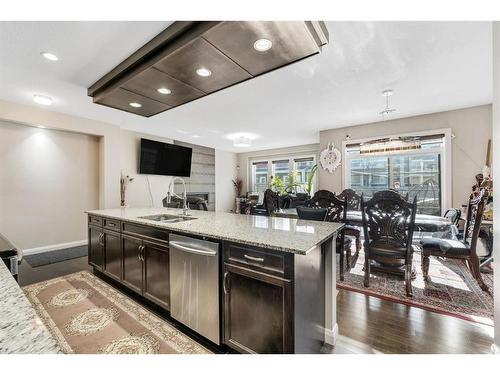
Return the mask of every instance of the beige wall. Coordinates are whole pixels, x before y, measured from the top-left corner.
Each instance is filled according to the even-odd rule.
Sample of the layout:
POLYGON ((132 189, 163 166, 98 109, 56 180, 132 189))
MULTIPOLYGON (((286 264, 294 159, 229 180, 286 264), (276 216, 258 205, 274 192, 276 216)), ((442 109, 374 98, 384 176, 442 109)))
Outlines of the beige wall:
POLYGON ((230 152, 215 149, 215 169, 216 183, 215 187, 216 195, 216 205, 215 210, 218 211, 229 212, 234 211, 236 193, 232 182, 237 176, 237 154, 230 152))
POLYGON ((313 154, 317 156, 319 148, 319 144, 308 144, 310 145, 305 145, 290 147, 266 150, 251 152, 237 154, 237 159, 238 177, 243 180, 243 194, 251 189, 251 172, 250 163, 257 160, 272 158, 278 158, 282 156, 286 157, 290 155, 311 155, 313 154))
POLYGON ((0 231, 16 245, 23 249, 27 249, 56 244, 85 240, 87 236, 86 231, 86 216, 83 210, 99 208, 99 139, 94 136, 18 125, 10 122, 0 121, 0 231))
POLYGON ((33 106, 23 105, 0 100, 0 120, 21 124, 33 126, 44 126, 50 129, 66 131, 98 136, 99 140, 100 159, 99 164, 99 208, 111 208, 118 207, 120 203, 119 198, 120 194, 119 189, 120 167, 120 127, 106 123, 68 115, 33 106))
POLYGON ((171 180, 171 176, 162 176, 152 175, 148 176, 138 174, 138 165, 140 154, 140 138, 145 138, 167 143, 173 143, 173 140, 165 138, 152 136, 148 134, 144 134, 122 130, 120 134, 121 139, 120 144, 120 164, 122 172, 134 178, 134 181, 128 185, 126 196, 126 203, 131 207, 162 207, 162 200, 166 195, 167 190, 171 180), (148 179, 151 190, 151 195, 149 194, 148 179), (152 194, 153 201, 150 200, 152 194))
MULTIPOLYGON (((465 203, 470 193, 471 188, 475 181, 474 176, 481 171, 485 161, 488 140, 492 138, 492 109, 491 105, 480 106, 456 110, 368 124, 321 131, 320 136, 320 150, 325 149, 329 142, 334 142, 336 147, 340 149, 348 134, 351 140, 381 136, 401 134, 437 129, 451 128, 455 137, 452 141, 452 192, 452 206, 457 207, 465 203)), ((343 166, 331 174, 319 167, 319 188, 338 192, 342 190, 343 166)))

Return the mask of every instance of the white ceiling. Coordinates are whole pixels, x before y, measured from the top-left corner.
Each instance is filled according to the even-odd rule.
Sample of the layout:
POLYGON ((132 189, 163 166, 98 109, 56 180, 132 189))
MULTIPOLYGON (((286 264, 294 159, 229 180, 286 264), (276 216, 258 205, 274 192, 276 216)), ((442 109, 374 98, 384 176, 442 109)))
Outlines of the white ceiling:
POLYGON ((172 22, 0 22, 0 99, 33 105, 32 94, 45 94, 55 99, 51 110, 116 124, 124 128, 163 136, 237 152, 305 144, 318 142, 320 130, 383 120, 378 113, 386 106, 380 91, 389 88, 394 90, 390 105, 398 109, 392 117, 397 118, 492 103, 492 43, 490 22, 327 22, 331 43, 318 55, 150 118, 144 118, 95 104, 86 93, 86 88, 172 22), (253 133, 257 138, 250 149, 235 149, 227 136, 236 133, 253 133), (39 56, 42 51, 54 52, 60 59, 57 63, 51 62, 39 56))

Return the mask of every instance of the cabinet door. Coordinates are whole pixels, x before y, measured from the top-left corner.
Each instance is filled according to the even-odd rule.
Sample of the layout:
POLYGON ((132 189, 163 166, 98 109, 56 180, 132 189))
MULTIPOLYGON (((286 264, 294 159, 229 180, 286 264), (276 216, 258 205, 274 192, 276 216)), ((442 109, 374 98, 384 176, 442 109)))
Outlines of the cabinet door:
POLYGON ((147 241, 143 241, 144 249, 144 296, 150 299, 154 302, 168 309, 169 309, 170 296, 169 273, 169 250, 167 246, 161 245, 147 241))
POLYGON ((143 275, 142 246, 142 241, 133 237, 122 235, 123 263, 123 283, 125 284, 130 288, 138 293, 142 293, 143 275))
POLYGON ((88 226, 88 263, 97 269, 102 270, 103 266, 103 233, 102 228, 92 226, 88 226))
POLYGON ((122 280, 122 253, 121 238, 120 234, 108 231, 104 231, 104 272, 109 276, 117 280, 122 280))
POLYGON ((293 335, 291 311, 291 286, 289 281, 239 266, 231 265, 226 263, 224 267, 224 277, 223 281, 225 306, 225 343, 237 351, 245 353, 293 353, 293 335))

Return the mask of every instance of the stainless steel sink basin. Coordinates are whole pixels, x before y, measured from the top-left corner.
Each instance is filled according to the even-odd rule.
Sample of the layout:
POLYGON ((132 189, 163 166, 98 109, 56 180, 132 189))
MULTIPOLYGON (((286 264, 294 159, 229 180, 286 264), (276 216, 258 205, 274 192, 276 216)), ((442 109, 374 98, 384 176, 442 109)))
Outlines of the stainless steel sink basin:
POLYGON ((158 215, 143 216, 138 218, 149 220, 157 221, 167 223, 174 223, 187 221, 192 220, 197 218, 190 216, 183 216, 164 214, 160 214, 158 215))

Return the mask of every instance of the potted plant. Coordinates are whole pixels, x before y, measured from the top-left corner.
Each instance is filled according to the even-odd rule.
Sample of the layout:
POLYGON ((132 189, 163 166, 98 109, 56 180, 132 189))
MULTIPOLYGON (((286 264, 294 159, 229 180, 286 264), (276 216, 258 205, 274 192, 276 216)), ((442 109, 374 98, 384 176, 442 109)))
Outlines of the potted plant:
POLYGON ((240 213, 241 200, 242 196, 242 186, 243 182, 242 179, 238 178, 237 178, 233 180, 232 181, 236 194, 235 205, 236 203, 235 211, 236 213, 240 213))

